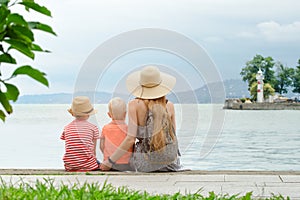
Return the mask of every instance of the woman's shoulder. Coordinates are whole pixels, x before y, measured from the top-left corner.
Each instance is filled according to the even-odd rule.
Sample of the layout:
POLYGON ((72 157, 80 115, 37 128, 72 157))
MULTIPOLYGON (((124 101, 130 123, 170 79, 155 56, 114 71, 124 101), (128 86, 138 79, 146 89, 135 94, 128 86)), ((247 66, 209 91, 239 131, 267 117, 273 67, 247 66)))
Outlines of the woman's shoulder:
POLYGON ((167 101, 167 102, 166 106, 172 108, 174 108, 174 104, 170 101, 167 101))
POLYGON ((136 98, 131 100, 127 103, 130 104, 134 104, 139 103, 137 102, 141 100, 136 98))
POLYGON ((173 102, 169 101, 171 100, 166 100, 167 105, 174 105, 173 102))
POLYGON ((176 114, 175 113, 174 104, 172 102, 168 101, 166 107, 167 107, 167 111, 172 115, 176 114))
POLYGON ((130 101, 129 100, 128 106, 134 107, 138 108, 145 107, 145 103, 144 100, 140 99, 136 99, 138 98, 134 99, 130 101))

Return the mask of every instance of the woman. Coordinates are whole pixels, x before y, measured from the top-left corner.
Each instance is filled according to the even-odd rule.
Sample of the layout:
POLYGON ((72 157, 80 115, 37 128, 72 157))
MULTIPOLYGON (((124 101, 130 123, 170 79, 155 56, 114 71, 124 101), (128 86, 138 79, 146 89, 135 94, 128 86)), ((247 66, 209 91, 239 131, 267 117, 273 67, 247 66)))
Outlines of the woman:
POLYGON ((134 169, 133 170, 146 172, 153 171, 175 171, 180 170, 178 145, 175 133, 176 128, 174 106, 171 102, 167 101, 165 96, 171 91, 177 81, 173 76, 160 72, 158 68, 154 66, 148 66, 139 71, 135 72, 129 75, 126 82, 127 88, 136 98, 128 103, 128 116, 129 120, 128 127, 128 132, 126 137, 123 142, 108 160, 101 165, 101 170, 109 170, 115 163, 130 147, 134 146, 134 151, 131 163, 134 169))

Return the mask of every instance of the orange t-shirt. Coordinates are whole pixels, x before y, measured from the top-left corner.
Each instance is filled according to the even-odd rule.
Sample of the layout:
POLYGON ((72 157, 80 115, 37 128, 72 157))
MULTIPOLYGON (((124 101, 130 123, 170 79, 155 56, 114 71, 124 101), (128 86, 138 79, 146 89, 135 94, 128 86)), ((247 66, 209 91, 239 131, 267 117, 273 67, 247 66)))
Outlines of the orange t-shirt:
MULTIPOLYGON (((104 139, 104 152, 103 150, 104 157, 104 161, 106 161, 115 151, 118 148, 125 138, 127 134, 128 127, 125 122, 119 121, 118 122, 113 120, 113 121, 103 127, 102 130, 101 138, 99 139, 104 139)), ((133 151, 133 147, 131 147, 128 151, 128 152, 123 155, 120 159, 115 162, 118 164, 128 164, 133 151)))

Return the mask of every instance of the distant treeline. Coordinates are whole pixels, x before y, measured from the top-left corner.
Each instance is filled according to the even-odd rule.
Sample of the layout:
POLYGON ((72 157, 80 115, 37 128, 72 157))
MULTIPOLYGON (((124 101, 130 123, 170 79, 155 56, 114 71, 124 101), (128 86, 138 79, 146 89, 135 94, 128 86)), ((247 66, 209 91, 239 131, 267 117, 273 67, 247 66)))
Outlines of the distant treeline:
MULTIPOLYGON (((100 104, 104 104, 108 103, 111 98, 117 96, 122 98, 127 101, 133 98, 130 94, 126 93, 114 93, 102 92, 96 91, 98 92, 82 92, 79 94, 63 93, 51 94, 29 95, 25 95, 20 97, 17 103, 20 104, 70 104, 72 100, 73 96, 80 95, 84 95, 89 97, 95 103, 100 104)), ((222 89, 216 87, 220 85, 217 83, 210 83, 210 85, 205 85, 195 90, 172 93, 166 96, 169 100, 175 103, 189 104, 214 103, 219 103, 224 104, 225 96, 215 96, 213 99, 210 94, 209 88, 215 90, 222 89)), ((245 97, 248 93, 247 86, 242 80, 234 79, 226 80, 222 83, 225 89, 226 97, 245 97)))

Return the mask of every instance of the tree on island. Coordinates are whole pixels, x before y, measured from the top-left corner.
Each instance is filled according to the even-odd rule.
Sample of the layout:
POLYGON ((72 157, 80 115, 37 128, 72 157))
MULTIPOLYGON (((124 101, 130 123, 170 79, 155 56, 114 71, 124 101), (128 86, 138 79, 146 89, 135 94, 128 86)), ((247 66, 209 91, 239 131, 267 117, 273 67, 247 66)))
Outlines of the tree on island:
POLYGON ((47 50, 42 49, 39 45, 35 43, 33 30, 38 30, 56 35, 50 26, 37 21, 26 21, 21 14, 12 12, 11 8, 16 5, 20 5, 24 7, 26 11, 33 10, 41 14, 51 17, 51 12, 47 8, 36 3, 32 0, 18 0, 11 2, 8 0, 0 0, 0 67, 6 66, 10 67, 18 65, 11 75, 4 78, 0 68, 0 103, 5 110, 0 109, 0 119, 4 122, 7 115, 12 113, 13 109, 11 105, 11 101, 16 102, 19 95, 19 91, 18 87, 11 83, 11 80, 20 75, 25 75, 30 77, 44 85, 49 86, 48 80, 46 78, 46 74, 28 65, 19 66, 16 61, 10 50, 15 50, 33 60, 35 57, 35 52, 50 52, 47 50))
POLYGON ((272 57, 264 57, 260 55, 256 55, 253 59, 247 62, 246 61, 246 65, 239 74, 242 76, 242 80, 248 83, 248 91, 251 91, 253 84, 257 82, 256 77, 256 75, 259 69, 261 69, 263 73, 264 77, 264 83, 269 83, 273 89, 276 82, 276 78, 272 69, 275 64, 275 63, 272 57))
POLYGON ((293 82, 294 72, 294 68, 284 67, 282 63, 278 62, 276 65, 277 69, 276 70, 276 76, 275 91, 279 93, 280 94, 284 94, 288 92, 288 87, 290 87, 291 86, 293 82))
POLYGON ((292 91, 295 93, 298 93, 299 95, 300 91, 300 58, 298 61, 298 66, 296 66, 295 72, 293 78, 293 87, 294 87, 292 91))
MULTIPOLYGON (((275 94, 275 90, 269 83, 265 83, 263 87, 264 93, 263 92, 264 99, 267 99, 271 94, 271 96, 275 94)), ((258 86, 257 82, 254 82, 251 87, 250 90, 251 99, 254 101, 258 100, 257 99, 257 84, 258 86)))

